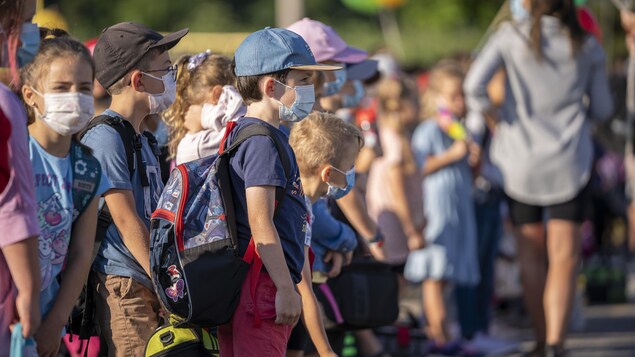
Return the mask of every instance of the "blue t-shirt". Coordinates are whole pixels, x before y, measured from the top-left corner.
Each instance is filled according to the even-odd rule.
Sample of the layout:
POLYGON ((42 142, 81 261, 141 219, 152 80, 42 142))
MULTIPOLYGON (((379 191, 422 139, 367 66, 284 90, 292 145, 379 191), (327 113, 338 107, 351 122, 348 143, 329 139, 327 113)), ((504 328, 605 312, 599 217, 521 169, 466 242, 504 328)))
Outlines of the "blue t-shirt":
MULTIPOLYGON (((128 167, 125 149, 122 139, 115 129, 105 124, 95 127, 87 132, 82 139, 83 143, 93 149, 94 156, 98 158, 106 175, 112 184, 113 189, 131 190, 134 196, 137 214, 149 230, 151 214, 155 209, 163 188, 159 164, 146 137, 141 134, 142 148, 142 159, 145 165, 150 187, 143 187, 141 181, 140 170, 135 169, 131 180, 128 167)), ((152 290, 152 282, 144 270, 124 244, 115 224, 111 224, 102 242, 97 256, 93 265, 94 269, 105 274, 131 277, 152 290)), ((115 117, 122 117, 111 110, 106 110, 103 114, 115 117)))
MULTIPOLYGON (((36 197, 38 205, 38 217, 41 234, 38 240, 41 278, 40 306, 42 316, 49 312, 59 290, 59 284, 57 279, 67 255, 71 237, 71 230, 73 222, 73 203, 72 192, 73 172, 70 154, 63 158, 54 156, 46 152, 35 139, 29 136, 29 149, 34 178, 36 197)), ((110 187, 109 181, 103 173, 95 197, 98 197, 110 187)))
POLYGON ((279 236, 287 264, 290 271, 292 280, 296 284, 301 281, 301 273, 304 262, 304 246, 307 224, 307 211, 304 194, 294 153, 288 142, 288 137, 280 130, 261 120, 253 118, 241 118, 227 140, 228 147, 232 143, 239 130, 249 125, 262 125, 270 127, 278 139, 283 145, 290 162, 290 177, 286 178, 284 169, 274 142, 266 136, 258 136, 248 139, 242 143, 230 159, 230 175, 234 200, 239 247, 241 254, 245 252, 252 234, 249 226, 246 199, 246 188, 257 186, 272 186, 286 188, 286 194, 281 202, 277 213, 274 218, 274 223, 279 236))

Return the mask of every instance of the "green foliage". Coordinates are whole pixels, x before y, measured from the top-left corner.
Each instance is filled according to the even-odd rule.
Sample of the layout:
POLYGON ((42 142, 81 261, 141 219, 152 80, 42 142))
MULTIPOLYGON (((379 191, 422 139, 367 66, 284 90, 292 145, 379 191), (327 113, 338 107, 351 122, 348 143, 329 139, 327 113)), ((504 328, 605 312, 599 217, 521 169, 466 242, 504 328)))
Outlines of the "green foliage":
MULTIPOLYGON (((101 30, 109 25, 123 21, 139 21, 161 31, 170 31, 185 27, 197 32, 219 32, 254 31, 264 27, 275 25, 274 0, 132 0, 55 0, 61 11, 67 19, 72 33, 82 39, 98 36, 101 30)), ((404 6, 395 11, 403 41, 404 61, 412 65, 429 64, 440 57, 461 50, 471 51, 504 0, 408 0, 404 6)), ((351 44, 371 51, 385 46, 378 16, 358 13, 343 5, 342 0, 305 0, 306 15, 331 25, 351 44)))

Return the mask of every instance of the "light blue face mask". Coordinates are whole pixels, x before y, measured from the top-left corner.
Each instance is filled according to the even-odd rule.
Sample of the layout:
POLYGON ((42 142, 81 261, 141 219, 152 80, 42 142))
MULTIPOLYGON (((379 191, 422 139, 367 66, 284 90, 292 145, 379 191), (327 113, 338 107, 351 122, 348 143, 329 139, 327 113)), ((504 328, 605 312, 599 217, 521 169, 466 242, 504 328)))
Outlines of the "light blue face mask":
POLYGON ((364 87, 361 81, 355 80, 353 84, 355 91, 354 95, 342 94, 342 106, 345 108, 354 108, 358 106, 361 101, 364 97, 365 93, 364 87))
POLYGON ((344 85, 347 79, 346 69, 342 67, 342 69, 334 71, 335 81, 329 82, 324 83, 324 97, 332 96, 340 91, 344 85))
POLYGON ((523 4, 524 0, 510 0, 510 8, 512 15, 513 19, 518 22, 528 19, 530 14, 523 4))
POLYGON ((283 121, 292 122, 298 122, 305 118, 313 109, 315 101, 315 93, 313 85, 300 85, 293 87, 287 85, 276 80, 276 82, 286 87, 295 91, 295 99, 291 107, 288 107, 279 101, 277 102, 280 104, 279 111, 279 119, 283 121))
POLYGON ((348 171, 344 172, 332 166, 334 170, 346 176, 346 180, 347 184, 345 188, 341 188, 336 186, 334 186, 329 183, 326 184, 329 186, 327 194, 337 200, 345 196, 351 191, 355 184, 355 166, 348 171))
POLYGON ((21 47, 17 51, 17 58, 19 67, 22 67, 31 62, 37 53, 40 45, 40 37, 39 28, 36 24, 29 22, 22 24, 20 37, 21 47))

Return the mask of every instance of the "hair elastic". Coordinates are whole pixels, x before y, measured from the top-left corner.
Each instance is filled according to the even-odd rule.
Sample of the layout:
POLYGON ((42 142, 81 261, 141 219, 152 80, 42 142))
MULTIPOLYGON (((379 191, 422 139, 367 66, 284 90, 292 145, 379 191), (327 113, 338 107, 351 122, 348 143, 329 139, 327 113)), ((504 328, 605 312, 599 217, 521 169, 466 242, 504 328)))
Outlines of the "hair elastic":
POLYGON ((208 48, 208 50, 192 56, 189 58, 187 66, 187 70, 191 72, 192 71, 194 70, 204 62, 212 52, 208 48))

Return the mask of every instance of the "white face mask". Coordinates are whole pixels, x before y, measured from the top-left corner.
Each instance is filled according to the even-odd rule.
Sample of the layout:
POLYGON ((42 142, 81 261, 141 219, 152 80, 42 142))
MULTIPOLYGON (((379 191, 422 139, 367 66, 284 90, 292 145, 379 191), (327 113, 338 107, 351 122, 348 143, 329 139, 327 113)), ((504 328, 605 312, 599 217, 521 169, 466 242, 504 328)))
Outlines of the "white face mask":
POLYGON ((175 100, 176 96, 176 83, 173 73, 169 72, 160 78, 154 76, 144 72, 144 74, 154 79, 162 81, 164 88, 164 92, 157 94, 149 94, 149 114, 158 114, 164 111, 170 107, 175 100))
POLYGON ((32 88, 34 92, 44 98, 44 112, 40 114, 38 109, 34 107, 39 119, 43 121, 53 130, 59 134, 65 136, 72 135, 83 129, 94 115, 94 101, 93 96, 77 92, 53 93, 46 93, 42 94, 32 88))
POLYGON ((298 122, 305 118, 313 109, 315 101, 315 92, 313 84, 291 87, 276 80, 276 82, 286 87, 295 91, 295 99, 291 107, 288 107, 279 101, 276 101, 280 104, 279 111, 279 119, 283 121, 292 122, 298 122))

